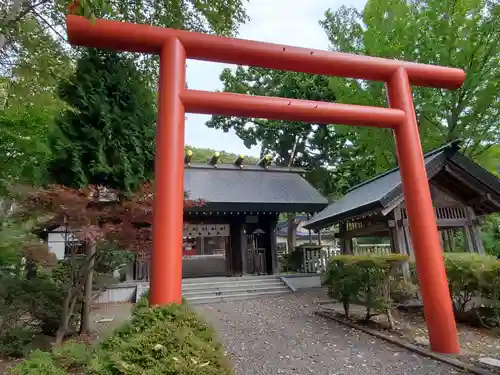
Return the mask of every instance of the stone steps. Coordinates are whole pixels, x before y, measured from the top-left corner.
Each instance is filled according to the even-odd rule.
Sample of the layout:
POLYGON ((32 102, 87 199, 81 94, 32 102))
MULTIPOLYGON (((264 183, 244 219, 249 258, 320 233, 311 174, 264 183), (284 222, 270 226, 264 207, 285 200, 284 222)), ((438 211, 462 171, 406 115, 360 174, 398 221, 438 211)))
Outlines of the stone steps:
MULTIPOLYGON (((195 304, 220 302, 234 300, 243 300, 262 296, 275 295, 290 293, 291 291, 278 277, 266 275, 264 276, 226 277, 208 278, 185 279, 182 286, 183 292, 183 297, 189 302, 195 304)), ((149 285, 146 284, 137 286, 137 300, 149 287, 149 285)))

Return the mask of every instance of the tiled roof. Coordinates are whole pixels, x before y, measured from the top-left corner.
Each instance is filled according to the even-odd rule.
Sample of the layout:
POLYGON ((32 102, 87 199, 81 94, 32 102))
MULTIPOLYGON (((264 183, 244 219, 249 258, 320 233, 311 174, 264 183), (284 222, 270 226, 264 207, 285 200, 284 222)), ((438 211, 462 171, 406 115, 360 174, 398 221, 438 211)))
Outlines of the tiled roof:
MULTIPOLYGON (((385 208, 402 194, 401 178, 399 168, 395 168, 376 177, 354 187, 350 190, 340 199, 332 203, 327 207, 309 220, 303 227, 314 229, 329 226, 344 220, 368 213, 379 211, 385 208)), ((432 171, 442 166, 446 163, 452 163, 462 169, 466 173, 500 194, 500 180, 463 155, 458 152, 458 142, 451 142, 424 155, 425 164, 428 176, 432 175, 432 171)))
POLYGON ((320 194, 310 183, 301 176, 298 170, 285 168, 275 167, 264 168, 256 166, 235 167, 231 165, 220 165, 216 168, 209 165, 193 165, 185 167, 184 178, 184 189, 189 193, 190 199, 202 199, 208 202, 204 207, 194 209, 200 211, 240 211, 263 212, 318 212, 327 206, 327 199, 320 194))

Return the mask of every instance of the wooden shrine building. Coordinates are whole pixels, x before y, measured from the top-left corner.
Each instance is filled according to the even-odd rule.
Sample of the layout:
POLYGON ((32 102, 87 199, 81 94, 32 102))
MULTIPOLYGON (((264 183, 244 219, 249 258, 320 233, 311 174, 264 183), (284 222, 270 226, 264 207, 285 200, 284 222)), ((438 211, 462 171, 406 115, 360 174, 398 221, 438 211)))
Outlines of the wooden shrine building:
MULTIPOLYGON (((277 250, 275 230, 280 213, 292 212, 305 213, 317 213, 327 206, 328 202, 303 176, 305 169, 272 166, 270 157, 265 157, 256 165, 245 164, 242 155, 231 164, 218 164, 218 152, 205 164, 192 164, 190 160, 192 155, 188 150, 185 159, 184 188, 191 199, 201 199, 207 202, 201 207, 187 209, 184 213, 183 252, 183 277, 224 276, 237 276, 247 274, 273 274, 278 272, 277 250)), ((146 281, 149 276, 148 259, 139 259, 135 262, 133 279, 146 281)))
MULTIPOLYGON (((443 249, 447 251, 465 251, 483 253, 484 249, 479 229, 483 216, 500 211, 500 180, 495 176, 475 163, 459 151, 459 142, 451 142, 424 155, 425 165, 429 181, 432 199, 443 249), (457 248, 458 244, 457 237, 463 240, 463 248, 457 248), (458 231, 462 235, 456 235, 458 231)), ((353 253, 353 238, 366 237, 386 237, 390 239, 393 252, 407 254, 413 258, 413 251, 402 189, 400 171, 396 168, 354 187, 340 199, 332 203, 303 226, 309 229, 318 229, 338 225, 341 253, 353 253)))

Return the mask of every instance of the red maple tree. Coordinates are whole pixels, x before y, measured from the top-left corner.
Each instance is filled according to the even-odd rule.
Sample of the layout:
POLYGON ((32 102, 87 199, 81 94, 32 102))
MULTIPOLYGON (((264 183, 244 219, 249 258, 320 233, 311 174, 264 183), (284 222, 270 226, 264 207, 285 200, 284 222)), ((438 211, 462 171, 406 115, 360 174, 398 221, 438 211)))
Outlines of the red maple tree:
MULTIPOLYGON (((105 253, 99 249, 109 245, 119 250, 136 252, 138 258, 144 260, 149 259, 152 245, 151 226, 152 222, 154 189, 152 183, 145 183, 134 194, 125 194, 117 190, 91 185, 85 188, 75 189, 60 185, 53 185, 42 188, 35 188, 24 190, 24 198, 21 203, 21 215, 31 215, 36 214, 41 222, 53 226, 62 226, 81 242, 85 257, 77 259, 77 248, 72 245, 66 264, 70 270, 67 285, 67 293, 64 303, 60 326, 56 338, 56 344, 61 344, 66 333, 78 299, 83 296, 80 333, 87 334, 90 326, 89 311, 92 298, 93 280, 93 272, 105 253)), ((206 203, 201 200, 191 200, 186 192, 184 198, 184 208, 202 207, 206 203)))
MULTIPOLYGON (((22 205, 29 213, 38 212, 41 216, 42 226, 44 222, 63 226, 71 232, 83 243, 90 245, 94 245, 100 242, 114 243, 120 250, 129 251, 136 251, 141 258, 148 258, 151 247, 151 232, 154 192, 152 183, 144 183, 134 194, 124 194, 117 190, 103 187, 90 185, 84 188, 76 189, 60 185, 51 185, 45 188, 29 189, 22 205)), ((194 200, 189 198, 188 192, 184 194, 184 208, 201 207, 206 203, 201 199, 194 200)))

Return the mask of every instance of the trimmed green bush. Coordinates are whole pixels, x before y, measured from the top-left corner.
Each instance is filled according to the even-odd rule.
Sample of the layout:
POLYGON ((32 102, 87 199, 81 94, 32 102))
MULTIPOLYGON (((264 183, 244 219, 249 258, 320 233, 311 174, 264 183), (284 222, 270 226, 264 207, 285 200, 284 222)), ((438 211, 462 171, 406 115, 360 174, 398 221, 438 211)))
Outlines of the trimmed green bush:
MULTIPOLYGON (((466 252, 459 253, 443 253, 444 259, 450 293, 452 300, 456 320, 460 322, 464 322, 475 326, 479 326, 491 328, 500 327, 500 262, 496 257, 492 256, 466 252)), ((411 263, 410 268, 412 276, 412 280, 418 285, 415 263, 411 263)))
POLYGON ((349 318, 350 314, 350 306, 358 302, 358 295, 361 289, 361 269, 355 265, 357 264, 348 261, 349 258, 337 256, 339 257, 332 257, 327 266, 324 278, 324 283, 328 288, 328 292, 331 297, 339 301, 343 305, 345 317, 349 318))
POLYGON ((221 345, 215 338, 215 332, 196 313, 192 312, 184 300, 181 305, 171 305, 155 308, 149 308, 149 295, 147 291, 135 306, 131 320, 127 322, 97 346, 93 348, 75 341, 67 341, 62 347, 56 348, 50 353, 35 351, 20 365, 13 370, 12 374, 23 375, 58 375, 72 373, 95 375, 158 375, 162 374, 179 375, 232 375, 232 368, 224 353, 221 345))
POLYGON ((30 319, 24 299, 24 278, 13 275, 0 273, 0 356, 11 357, 22 357, 25 352, 25 348, 31 341, 34 332, 23 327, 30 324, 30 319))
MULTIPOLYGON (((149 309, 149 288, 147 291, 143 293, 141 297, 137 302, 134 307, 133 311, 134 315, 137 311, 144 309, 149 309)), ((182 304, 186 304, 186 301, 183 297, 182 300, 182 304)))
POLYGON ((393 277, 402 264, 408 260, 406 256, 398 254, 378 254, 376 255, 365 255, 361 256, 345 255, 332 257, 327 267, 325 277, 325 283, 328 287, 330 295, 342 303, 346 317, 349 317, 349 308, 351 304, 358 304, 366 307, 366 312, 365 319, 368 320, 373 316, 382 313, 386 313, 392 326, 392 317, 391 312, 392 308, 391 285, 393 277))
MULTIPOLYGON (((59 375, 71 373, 94 375, 158 375, 162 374, 179 375, 233 375, 231 366, 224 353, 221 344, 216 340, 214 331, 184 303, 180 305, 173 305, 151 309, 144 305, 135 310, 131 320, 122 326, 95 348, 91 348, 77 342, 66 342, 61 348, 57 348, 51 353, 34 351, 31 356, 11 372, 17 375, 59 375)), ((147 301, 147 295, 142 298, 147 301)))
POLYGON ((152 309, 148 308, 136 309, 132 320, 118 330, 101 344, 89 367, 89 373, 97 375, 153 375, 160 374, 199 375, 232 374, 231 367, 225 356, 221 345, 214 339, 215 335, 212 329, 184 304, 172 305, 152 309))
POLYGON ((49 335, 54 334, 58 328, 62 303, 64 298, 64 291, 59 287, 47 276, 42 274, 33 279, 28 279, 22 274, 16 274, 0 273, 0 318, 0 355, 11 357, 21 357, 25 355, 34 336, 40 332, 49 335))
POLYGON ((493 264, 496 263, 496 259, 477 254, 463 253, 444 253, 444 259, 449 287, 454 306, 455 312, 460 314, 471 308, 474 302, 473 299, 480 296, 481 290, 488 287, 485 283, 487 280, 486 274, 491 271, 493 264))
POLYGON ((450 292, 452 298, 455 314, 457 320, 489 327, 500 327, 500 263, 496 257, 471 253, 445 253, 444 258, 450 292))

